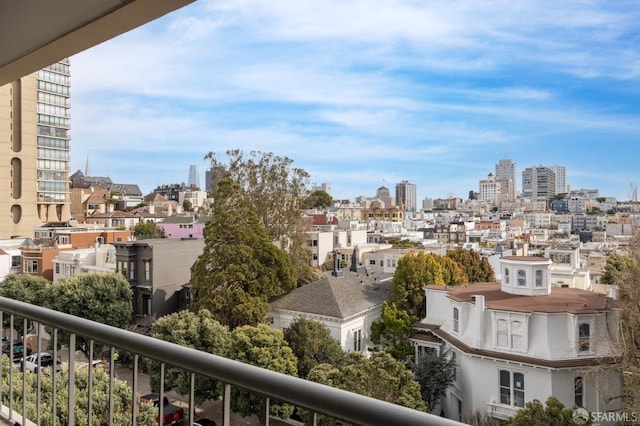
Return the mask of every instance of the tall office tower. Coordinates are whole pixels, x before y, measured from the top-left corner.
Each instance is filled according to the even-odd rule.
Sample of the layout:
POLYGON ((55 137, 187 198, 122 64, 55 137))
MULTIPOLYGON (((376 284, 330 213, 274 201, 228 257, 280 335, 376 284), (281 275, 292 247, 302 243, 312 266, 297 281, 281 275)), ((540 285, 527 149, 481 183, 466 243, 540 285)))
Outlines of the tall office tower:
POLYGON ((566 178, 566 167, 559 165, 554 165, 550 167, 555 174, 556 190, 556 194, 568 193, 567 187, 566 178))
POLYGON ((540 165, 538 166, 530 167, 523 170, 522 175, 522 197, 537 201, 550 201, 556 194, 556 187, 555 174, 551 168, 540 165))
POLYGON ((199 173, 196 165, 190 165, 189 172, 188 185, 192 186, 194 185, 200 189, 199 173))
POLYGON ((0 239, 18 237, 33 237, 33 228, 52 221, 64 221, 70 219, 69 174, 69 129, 70 89, 68 60, 63 60, 13 82, 0 87, 0 239))
POLYGON ((314 185, 312 188, 313 192, 314 191, 320 190, 325 192, 330 195, 331 195, 331 184, 327 183, 322 183, 319 185, 314 185))
POLYGON ((397 205, 404 204, 404 212, 417 212, 417 196, 416 185, 406 180, 404 180, 396 184, 396 201, 397 205))
POLYGON ((495 178, 499 180, 511 180, 511 191, 508 195, 508 198, 504 201, 512 201, 516 199, 516 166, 511 159, 505 157, 499 161, 499 163, 495 165, 495 178))

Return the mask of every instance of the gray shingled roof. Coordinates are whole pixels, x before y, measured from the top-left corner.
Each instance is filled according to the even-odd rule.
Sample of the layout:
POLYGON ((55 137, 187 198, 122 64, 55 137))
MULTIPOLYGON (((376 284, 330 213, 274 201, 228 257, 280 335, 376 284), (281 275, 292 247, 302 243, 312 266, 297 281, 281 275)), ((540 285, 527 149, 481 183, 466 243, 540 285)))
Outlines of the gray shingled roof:
POLYGON ((320 315, 342 319, 348 318, 375 306, 380 305, 384 301, 391 301, 391 281, 382 282, 373 280, 365 275, 344 271, 344 275, 337 277, 328 275, 315 282, 304 285, 283 296, 271 300, 271 308, 320 315))

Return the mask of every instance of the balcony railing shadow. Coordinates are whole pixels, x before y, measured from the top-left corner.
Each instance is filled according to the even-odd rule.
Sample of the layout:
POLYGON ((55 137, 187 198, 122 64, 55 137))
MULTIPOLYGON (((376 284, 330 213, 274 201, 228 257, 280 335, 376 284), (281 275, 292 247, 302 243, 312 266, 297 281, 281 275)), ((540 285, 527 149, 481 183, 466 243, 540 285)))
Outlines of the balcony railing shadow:
MULTIPOLYGON (((52 357, 57 360, 57 335, 60 330, 69 333, 69 347, 74 348, 78 336, 88 340, 90 359, 93 353, 94 343, 107 344, 132 354, 132 378, 131 425, 136 425, 138 390, 139 361, 142 356, 160 363, 162 388, 165 366, 175 366, 191 373, 187 419, 193 419, 195 411, 194 394, 195 376, 200 375, 214 379, 223 384, 222 425, 230 425, 231 387, 240 388, 266 397, 265 422, 269 422, 269 401, 285 402, 313 412, 313 424, 317 424, 318 416, 323 415, 351 424, 364 425, 455 425, 460 423, 375 399, 337 389, 185 347, 33 305, 0 297, 0 322, 9 317, 11 330, 17 320, 24 318, 52 329, 52 357)), ((27 412, 26 384, 27 372, 18 373, 14 368, 3 368, 0 363, 0 377, 3 383, 8 375, 8 392, 0 387, 0 416, 14 423, 27 424, 40 424, 40 375, 46 372, 37 373, 36 419, 28 419, 23 413, 27 412), (23 386, 18 389, 14 386, 14 374, 21 374, 23 386)), ((61 408, 68 413, 67 424, 71 426, 78 423, 75 417, 74 408, 76 401, 75 386, 67 386, 68 394, 61 398, 68 406, 61 408)), ((109 425, 113 420, 113 392, 115 376, 114 360, 111 355, 109 373, 109 425)), ((68 374, 64 375, 70 383, 75 383, 75 374, 77 363, 74 350, 68 350, 68 374)), ((89 368, 88 393, 88 420, 92 420, 92 368, 89 368)), ((53 413, 51 417, 55 419, 56 401, 56 380, 57 374, 53 374, 53 413)), ((37 326, 37 351, 41 352, 42 328, 37 326)), ((23 321, 23 336, 27 334, 27 321, 23 321)), ((161 388, 159 399, 165 396, 161 388)), ((161 403, 159 417, 163 415, 161 403)))

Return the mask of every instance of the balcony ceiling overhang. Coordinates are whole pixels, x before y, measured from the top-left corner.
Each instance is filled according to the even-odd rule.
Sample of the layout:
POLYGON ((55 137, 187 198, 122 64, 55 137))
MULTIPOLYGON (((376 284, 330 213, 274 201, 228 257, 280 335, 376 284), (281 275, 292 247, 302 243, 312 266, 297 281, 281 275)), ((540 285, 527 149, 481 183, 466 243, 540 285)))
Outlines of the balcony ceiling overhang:
POLYGON ((0 86, 110 39, 191 3, 196 0, 8 0, 0 2, 0 86))

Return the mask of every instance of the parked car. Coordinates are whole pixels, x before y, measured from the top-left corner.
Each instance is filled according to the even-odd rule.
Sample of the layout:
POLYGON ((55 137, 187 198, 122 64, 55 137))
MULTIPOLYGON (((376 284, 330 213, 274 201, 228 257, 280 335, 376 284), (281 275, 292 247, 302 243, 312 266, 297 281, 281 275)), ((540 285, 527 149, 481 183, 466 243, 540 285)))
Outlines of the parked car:
MULTIPOLYGON (((175 405, 171 404, 166 396, 163 399, 163 414, 162 425, 169 425, 182 424, 184 417, 184 409, 175 405)), ((156 407, 159 407, 159 394, 155 393, 152 393, 141 396, 140 398, 142 402, 151 403, 156 407)), ((156 422, 158 419, 156 416, 156 422)))
MULTIPOLYGON (((22 341, 17 340, 12 343, 13 347, 11 349, 11 343, 9 339, 3 336, 2 341, 2 353, 9 357, 9 353, 12 349, 12 356, 10 357, 13 362, 17 362, 24 357, 23 351, 25 347, 22 341)), ((26 354, 27 356, 31 354, 31 350, 27 347, 27 353, 26 354)))
POLYGON ((193 424, 193 426, 217 426, 216 422, 213 420, 205 418, 204 418, 196 420, 193 424))
MULTIPOLYGON (((38 370, 38 357, 40 357, 40 372, 49 372, 53 369, 54 361, 53 355, 46 352, 41 352, 38 354, 32 354, 21 360, 20 371, 24 371, 24 370, 36 373, 38 370)), ((61 369, 61 360, 55 360, 56 372, 59 372, 61 369)))

